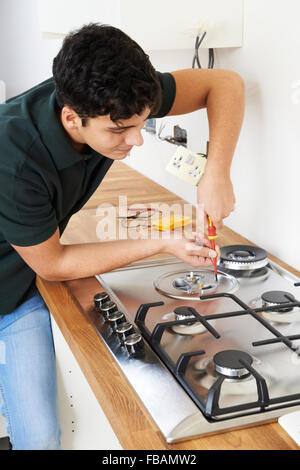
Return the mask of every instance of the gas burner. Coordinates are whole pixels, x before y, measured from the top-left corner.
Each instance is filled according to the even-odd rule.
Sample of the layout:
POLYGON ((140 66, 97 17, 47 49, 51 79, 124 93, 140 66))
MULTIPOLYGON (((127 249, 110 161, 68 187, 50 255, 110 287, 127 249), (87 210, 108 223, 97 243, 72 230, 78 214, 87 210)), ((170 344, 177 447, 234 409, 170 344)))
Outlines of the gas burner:
POLYGON ((203 284, 203 281, 205 281, 205 276, 202 274, 194 274, 194 272, 186 273, 183 277, 179 277, 174 280, 172 284, 176 289, 184 291, 190 294, 196 292, 201 293, 203 289, 207 290, 217 285, 217 282, 214 283, 214 286, 211 284, 203 284))
POLYGON ((262 268, 266 266, 269 262, 268 257, 268 253, 264 250, 258 247, 245 245, 232 245, 228 246, 221 247, 221 256, 219 262, 220 266, 229 270, 254 270, 262 268))
POLYGON ((267 311, 262 311, 261 314, 267 321, 273 324, 279 324, 283 323, 288 324, 300 321, 300 311, 299 307, 290 307, 280 308, 280 305, 291 302, 293 302, 297 299, 291 293, 284 291, 269 291, 262 294, 261 296, 251 300, 249 303, 250 308, 254 308, 257 312, 260 307, 265 308, 271 308, 267 311))
POLYGON ((221 375, 225 376, 227 378, 232 378, 237 379, 244 378, 250 375, 250 373, 246 367, 241 361, 250 365, 251 366, 253 359, 249 354, 239 350, 224 350, 226 351, 221 351, 214 355, 213 360, 216 372, 221 375))
MULTIPOLYGON (((203 325, 199 322, 191 322, 191 323, 180 325, 175 325, 171 327, 172 331, 178 334, 183 335, 190 335, 199 334, 203 333, 207 331, 204 325, 203 325)), ((178 307, 174 309, 175 319, 178 320, 182 320, 193 319, 195 318, 193 314, 185 307, 178 307)))
POLYGON ((287 292, 283 291, 269 291, 264 293, 263 293, 261 297, 263 302, 263 307, 269 307, 276 305, 273 312, 276 313, 284 313, 289 312, 293 310, 293 307, 283 308, 282 309, 278 308, 278 305, 285 304, 295 300, 295 297, 291 294, 287 292))
MULTIPOLYGON (((270 311, 262 312, 263 317, 267 320, 273 323, 291 323, 295 322, 300 321, 300 309, 296 307, 281 308, 275 307, 270 311)), ((271 291, 264 293, 261 297, 263 307, 269 307, 295 301, 295 297, 288 292, 282 291, 271 291)))
POLYGON ((165 273, 157 278, 153 283, 155 288, 160 294, 173 298, 181 300, 199 300, 200 295, 212 293, 232 292, 238 287, 238 282, 235 277, 223 272, 218 272, 218 281, 216 283, 214 271, 210 269, 201 269, 203 270, 191 271, 178 271, 165 273))
MULTIPOLYGON (((174 309, 175 319, 178 320, 183 320, 190 319, 188 318, 194 319, 195 317, 188 309, 187 307, 178 307, 174 309)), ((191 323, 192 325, 192 322, 191 323)))
MULTIPOLYGON (((247 371, 244 367, 246 373, 242 376, 227 376, 219 373, 216 369, 215 358, 219 353, 218 353, 213 357, 208 357, 198 360, 193 364, 194 376, 194 380, 200 384, 200 385, 208 390, 210 390, 217 378, 221 375, 225 378, 222 385, 222 394, 240 396, 249 396, 249 394, 257 394, 257 384, 254 376, 247 371)), ((264 375, 267 385, 270 386, 272 382, 271 378, 265 367, 262 373, 262 362, 257 358, 246 353, 242 353, 248 355, 254 368, 264 375)), ((240 353, 243 351, 232 351, 235 352, 240 353)), ((223 353, 229 351, 220 351, 223 353)))
POLYGON ((229 269, 222 267, 222 271, 227 273, 230 274, 234 273, 234 275, 237 279, 241 278, 245 279, 248 284, 253 283, 257 283, 257 280, 262 281, 268 277, 269 273, 268 267, 267 266, 260 268, 256 269, 242 270, 235 270, 229 269))

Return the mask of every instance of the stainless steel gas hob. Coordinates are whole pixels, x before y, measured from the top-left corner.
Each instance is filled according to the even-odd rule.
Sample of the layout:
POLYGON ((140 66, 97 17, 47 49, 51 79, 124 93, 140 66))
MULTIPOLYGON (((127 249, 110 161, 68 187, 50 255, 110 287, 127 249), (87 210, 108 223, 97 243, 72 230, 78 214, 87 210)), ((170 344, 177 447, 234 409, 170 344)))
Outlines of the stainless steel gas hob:
POLYGON ((212 433, 223 432, 233 428, 250 426, 277 419, 281 415, 300 408, 300 280, 267 258, 268 254, 263 249, 246 245, 222 246, 218 267, 217 282, 212 268, 192 268, 175 258, 157 259, 134 263, 126 267, 96 276, 105 290, 94 297, 95 307, 98 313, 93 325, 164 436, 168 443, 212 433))

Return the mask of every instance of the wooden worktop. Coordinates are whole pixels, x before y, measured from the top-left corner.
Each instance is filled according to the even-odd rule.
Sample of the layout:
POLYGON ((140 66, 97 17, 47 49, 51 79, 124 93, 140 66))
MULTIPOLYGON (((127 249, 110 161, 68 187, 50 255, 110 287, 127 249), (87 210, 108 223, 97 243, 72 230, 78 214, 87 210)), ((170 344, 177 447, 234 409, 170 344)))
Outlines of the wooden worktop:
MULTIPOLYGON (((37 277, 37 285, 50 311, 75 357, 110 423, 123 449, 130 450, 136 449, 151 450, 171 449, 176 450, 246 450, 279 450, 300 449, 276 421, 266 424, 203 437, 174 444, 167 444, 157 427, 96 332, 88 319, 95 314, 93 306, 93 296, 102 289, 95 277, 66 282, 49 282, 37 277)), ((118 205, 118 195, 127 194, 127 204, 146 204, 157 202, 172 204, 184 202, 165 189, 130 168, 121 162, 115 162, 107 174, 102 183, 91 199, 81 211, 73 216, 62 238, 62 243, 86 243, 98 241, 95 235, 96 209, 101 203, 118 205)), ((219 232, 218 242, 220 246, 232 244, 252 244, 251 242, 225 227, 219 232)), ((299 276, 300 273, 270 255, 272 260, 299 276)))

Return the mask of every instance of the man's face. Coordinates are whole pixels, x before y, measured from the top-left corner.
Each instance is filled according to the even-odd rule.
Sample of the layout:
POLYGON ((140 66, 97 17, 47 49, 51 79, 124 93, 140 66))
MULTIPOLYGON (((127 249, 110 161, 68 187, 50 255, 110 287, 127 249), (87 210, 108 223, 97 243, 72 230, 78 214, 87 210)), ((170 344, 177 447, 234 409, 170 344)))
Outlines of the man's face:
POLYGON ((141 132, 150 114, 150 109, 146 107, 141 115, 133 115, 130 119, 120 120, 117 124, 112 121, 109 115, 95 117, 87 119, 86 125, 82 126, 81 120, 75 112, 69 109, 70 115, 64 107, 61 117, 62 124, 68 133, 76 148, 80 149, 85 143, 97 152, 109 158, 116 160, 124 159, 129 153, 133 146, 139 146, 143 144, 143 138, 141 132))

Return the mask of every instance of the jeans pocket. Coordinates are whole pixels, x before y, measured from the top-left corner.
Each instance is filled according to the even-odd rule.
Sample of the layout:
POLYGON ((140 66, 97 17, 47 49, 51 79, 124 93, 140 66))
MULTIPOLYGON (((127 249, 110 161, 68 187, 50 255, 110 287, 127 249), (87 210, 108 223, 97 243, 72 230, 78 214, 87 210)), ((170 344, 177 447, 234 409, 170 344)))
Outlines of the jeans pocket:
POLYGON ((0 337, 2 331, 4 335, 7 328, 19 320, 38 309, 44 310, 48 310, 45 304, 43 299, 37 289, 35 294, 20 305, 12 312, 9 314, 4 315, 0 315, 0 337))

